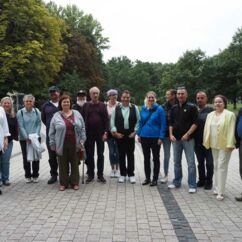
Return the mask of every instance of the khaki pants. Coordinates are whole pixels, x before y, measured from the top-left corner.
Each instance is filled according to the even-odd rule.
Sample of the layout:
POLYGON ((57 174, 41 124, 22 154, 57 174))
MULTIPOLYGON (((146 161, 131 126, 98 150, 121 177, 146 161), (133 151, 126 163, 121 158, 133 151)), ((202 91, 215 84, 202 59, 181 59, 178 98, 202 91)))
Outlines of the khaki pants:
POLYGON ((62 156, 58 156, 59 168, 59 177, 60 185, 62 185, 66 187, 68 187, 69 183, 69 172, 70 174, 70 184, 73 185, 78 185, 79 183, 79 153, 76 152, 76 146, 70 143, 65 143, 63 147, 63 154, 62 156), (69 162, 70 164, 70 169, 69 166, 69 162))
POLYGON ((232 151, 227 151, 219 149, 212 149, 212 153, 214 162, 214 183, 219 195, 223 195, 225 191, 225 186, 227 177, 228 167, 228 166, 232 151))

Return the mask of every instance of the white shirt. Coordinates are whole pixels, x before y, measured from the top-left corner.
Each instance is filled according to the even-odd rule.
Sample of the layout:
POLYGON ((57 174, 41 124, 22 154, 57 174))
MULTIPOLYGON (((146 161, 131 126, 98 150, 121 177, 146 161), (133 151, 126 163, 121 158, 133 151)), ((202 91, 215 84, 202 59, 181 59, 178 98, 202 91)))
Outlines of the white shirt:
POLYGON ((4 137, 10 136, 8 124, 5 111, 4 111, 3 107, 0 107, 0 151, 4 151, 3 150, 4 137))

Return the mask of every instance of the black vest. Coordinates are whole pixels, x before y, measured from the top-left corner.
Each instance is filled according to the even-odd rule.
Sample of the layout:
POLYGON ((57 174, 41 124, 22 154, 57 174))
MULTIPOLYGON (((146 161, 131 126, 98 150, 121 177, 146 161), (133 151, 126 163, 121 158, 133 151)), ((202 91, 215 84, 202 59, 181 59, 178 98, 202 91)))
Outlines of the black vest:
POLYGON ((136 110, 135 105, 131 104, 129 116, 129 129, 124 129, 124 119, 122 113, 121 107, 119 104, 115 109, 115 125, 117 129, 117 132, 122 134, 127 135, 128 135, 135 131, 134 130, 137 121, 136 110))

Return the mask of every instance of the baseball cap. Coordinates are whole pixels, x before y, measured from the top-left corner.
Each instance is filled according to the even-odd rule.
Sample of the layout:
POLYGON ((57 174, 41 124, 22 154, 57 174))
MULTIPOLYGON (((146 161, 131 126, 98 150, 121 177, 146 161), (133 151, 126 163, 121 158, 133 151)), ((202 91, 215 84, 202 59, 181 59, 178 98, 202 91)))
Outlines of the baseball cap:
POLYGON ((80 90, 77 92, 77 96, 86 96, 86 91, 84 90, 80 90))
POLYGON ((56 86, 52 86, 50 87, 49 87, 48 91, 51 92, 57 92, 55 91, 59 92, 59 88, 56 86))

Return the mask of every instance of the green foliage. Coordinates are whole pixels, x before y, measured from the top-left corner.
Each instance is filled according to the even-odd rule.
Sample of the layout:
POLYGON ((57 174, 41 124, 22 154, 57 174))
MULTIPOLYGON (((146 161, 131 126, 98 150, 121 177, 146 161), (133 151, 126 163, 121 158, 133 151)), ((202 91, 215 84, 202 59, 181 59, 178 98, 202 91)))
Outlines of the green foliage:
POLYGON ((1 85, 1 90, 2 95, 12 89, 22 92, 31 92, 34 94, 38 93, 41 88, 46 87, 55 78, 61 67, 65 49, 65 45, 61 43, 63 30, 65 32, 65 25, 63 21, 50 15, 48 11, 40 1, 32 0, 6 0, 0 3, 1 14, 0 17, 0 68, 1 75, 0 82, 5 85, 1 85))

